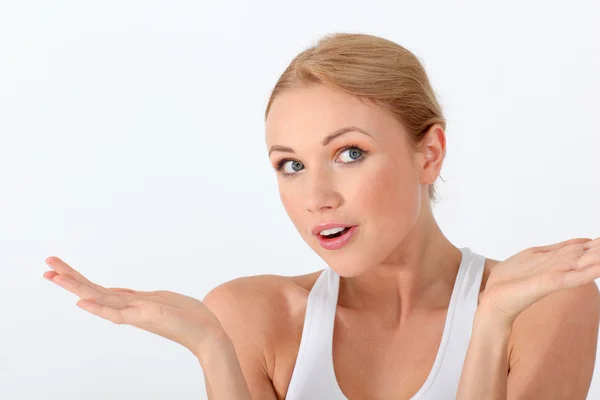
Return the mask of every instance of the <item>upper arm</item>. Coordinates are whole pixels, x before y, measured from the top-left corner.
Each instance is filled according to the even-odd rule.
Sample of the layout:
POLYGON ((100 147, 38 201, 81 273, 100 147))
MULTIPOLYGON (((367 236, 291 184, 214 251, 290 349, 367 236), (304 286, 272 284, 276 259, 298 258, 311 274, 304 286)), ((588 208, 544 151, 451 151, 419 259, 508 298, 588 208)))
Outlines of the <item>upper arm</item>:
POLYGON ((211 290, 205 297, 203 301, 217 317, 226 332, 232 341, 246 381, 253 399, 278 400, 268 373, 267 358, 267 345, 269 341, 269 328, 268 307, 265 303, 264 293, 260 291, 261 277, 248 277, 240 278, 224 283, 211 290))
POLYGON ((595 363, 600 313, 600 299, 598 287, 592 282, 585 285, 553 293, 534 304, 519 315, 513 326, 513 348, 510 358, 508 381, 508 399, 550 398, 555 399, 585 399, 589 390, 595 363))

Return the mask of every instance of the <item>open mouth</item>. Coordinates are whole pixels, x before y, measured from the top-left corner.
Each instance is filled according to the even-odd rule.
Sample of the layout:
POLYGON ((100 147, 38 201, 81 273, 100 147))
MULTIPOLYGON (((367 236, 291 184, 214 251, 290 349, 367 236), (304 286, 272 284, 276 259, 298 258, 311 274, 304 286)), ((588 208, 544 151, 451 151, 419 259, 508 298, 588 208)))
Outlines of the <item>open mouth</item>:
POLYGON ((337 250, 345 246, 356 233, 359 226, 350 226, 342 229, 336 228, 328 230, 326 235, 320 234, 317 235, 318 240, 320 245, 324 248, 328 250, 337 250))
POLYGON ((330 239, 335 238, 341 236, 347 232, 351 227, 347 227, 342 230, 338 232, 332 234, 326 235, 319 235, 323 238, 326 239, 330 239))

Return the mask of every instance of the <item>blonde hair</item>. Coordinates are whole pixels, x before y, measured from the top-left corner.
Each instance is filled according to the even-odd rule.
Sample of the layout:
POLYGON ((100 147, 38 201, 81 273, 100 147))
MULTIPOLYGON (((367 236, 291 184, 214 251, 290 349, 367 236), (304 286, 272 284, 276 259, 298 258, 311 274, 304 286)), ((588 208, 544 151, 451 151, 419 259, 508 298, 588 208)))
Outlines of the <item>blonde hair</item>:
MULTIPOLYGON (((298 54, 281 75, 271 93, 265 113, 265 121, 275 97, 283 91, 297 87, 303 87, 313 84, 323 84, 366 101, 380 106, 389 111, 409 132, 410 142, 414 149, 419 145, 432 124, 440 124, 445 131, 446 122, 440 105, 423 66, 417 57, 407 49, 392 41, 374 35, 354 33, 333 33, 323 36, 317 43, 298 54)), ((435 187, 432 183, 428 189, 431 202, 436 200, 435 187)))

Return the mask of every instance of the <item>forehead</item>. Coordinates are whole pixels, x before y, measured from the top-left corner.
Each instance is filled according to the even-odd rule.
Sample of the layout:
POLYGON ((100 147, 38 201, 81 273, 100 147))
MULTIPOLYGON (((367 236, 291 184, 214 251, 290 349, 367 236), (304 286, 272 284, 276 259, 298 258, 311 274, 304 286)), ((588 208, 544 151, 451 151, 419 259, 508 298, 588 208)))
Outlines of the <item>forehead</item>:
POLYGON ((267 145, 278 144, 286 145, 292 144, 294 138, 313 139, 316 141, 342 126, 353 125, 360 127, 373 133, 374 136, 386 130, 385 125, 394 123, 394 118, 380 107, 362 101, 355 97, 322 85, 315 85, 307 87, 290 89, 278 94, 271 106, 265 125, 265 137, 267 145))

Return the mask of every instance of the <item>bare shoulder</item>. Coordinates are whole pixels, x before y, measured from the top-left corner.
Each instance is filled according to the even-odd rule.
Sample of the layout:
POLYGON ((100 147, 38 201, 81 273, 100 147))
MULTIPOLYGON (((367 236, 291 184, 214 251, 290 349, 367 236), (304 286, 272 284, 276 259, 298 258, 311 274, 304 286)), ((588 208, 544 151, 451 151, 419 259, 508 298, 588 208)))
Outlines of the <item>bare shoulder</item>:
POLYGON ((267 304, 277 304, 277 297, 282 294, 282 288, 286 283, 285 277, 272 275, 258 275, 237 278, 223 283, 212 289, 205 297, 203 301, 213 312, 217 313, 219 317, 225 317, 240 313, 244 314, 249 311, 255 311, 262 308, 267 304))
POLYGON ((592 380, 597 349, 600 314, 600 295, 597 284, 593 281, 584 285, 552 293, 535 303, 520 314, 513 324, 513 346, 509 364, 509 394, 514 398, 541 398, 582 399, 586 398, 592 380))
POLYGON ((308 274, 297 276, 261 275, 241 277, 221 284, 210 291, 205 297, 203 301, 215 314, 232 340, 238 352, 243 350, 254 354, 250 357, 264 357, 265 369, 272 375, 275 354, 282 341, 288 340, 290 335, 298 332, 298 326, 302 327, 308 294, 321 271, 308 274))
POLYGON ((285 310, 292 311, 296 308, 295 300, 301 299, 307 295, 321 271, 308 274, 296 276, 266 275, 259 275, 242 277, 220 284, 209 292, 205 297, 203 301, 213 312, 217 313, 219 318, 229 319, 231 317, 242 316, 246 318, 252 317, 254 322, 269 319, 274 315, 285 317, 288 313, 280 314, 285 310))
POLYGON ((595 356, 600 315, 600 294, 597 284, 593 281, 585 285, 552 293, 535 303, 520 314, 513 324, 513 329, 515 356, 512 362, 514 364, 518 363, 520 357, 540 346, 549 346, 546 350, 558 353, 572 352, 575 348, 583 346, 588 347, 583 352, 593 351, 595 356))

